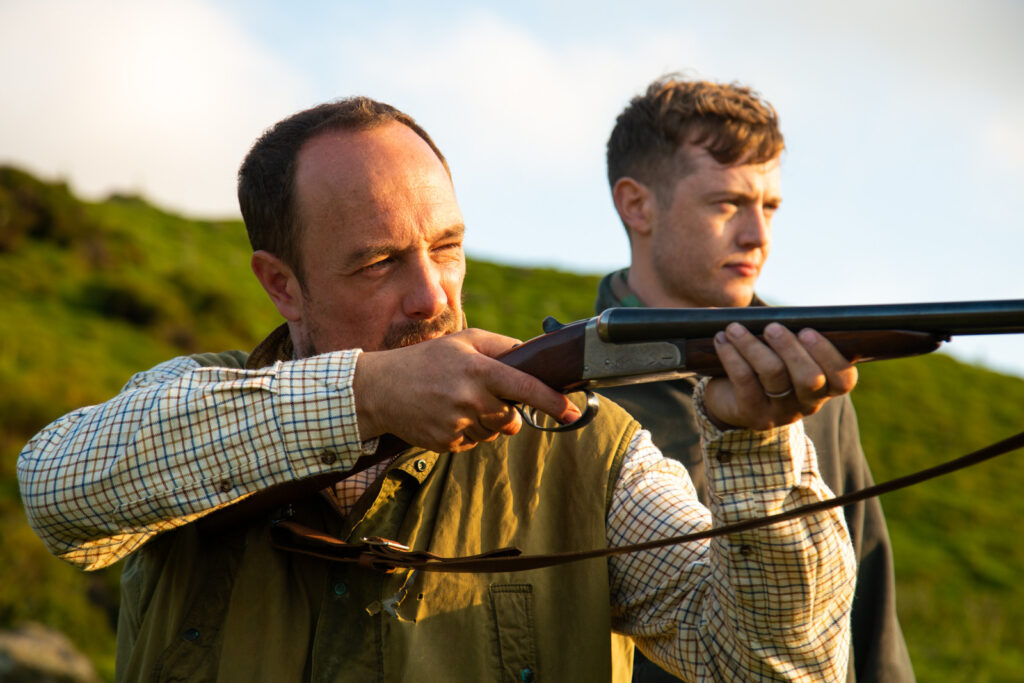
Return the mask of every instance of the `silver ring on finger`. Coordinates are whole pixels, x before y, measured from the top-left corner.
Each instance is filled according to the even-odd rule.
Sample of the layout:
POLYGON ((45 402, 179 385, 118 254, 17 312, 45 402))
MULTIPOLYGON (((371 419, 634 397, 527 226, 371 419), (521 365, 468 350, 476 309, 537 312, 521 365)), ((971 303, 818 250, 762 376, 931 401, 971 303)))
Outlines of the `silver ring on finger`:
POLYGON ((793 387, 791 386, 780 392, 770 392, 766 390, 764 392, 767 397, 771 399, 779 399, 787 397, 793 393, 793 387))

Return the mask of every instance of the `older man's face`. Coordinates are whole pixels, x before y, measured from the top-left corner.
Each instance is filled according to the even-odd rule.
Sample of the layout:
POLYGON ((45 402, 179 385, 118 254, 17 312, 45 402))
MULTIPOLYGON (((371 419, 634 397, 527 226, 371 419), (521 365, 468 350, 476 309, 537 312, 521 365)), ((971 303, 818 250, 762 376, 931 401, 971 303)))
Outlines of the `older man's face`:
POLYGON ((309 141, 299 154, 294 188, 298 217, 303 226, 301 246, 305 278, 300 320, 291 322, 293 338, 299 356, 357 347, 370 351, 407 345, 460 330, 462 321, 461 289, 465 273, 463 242, 464 225, 449 176, 433 151, 414 131, 397 122, 364 131, 324 133, 309 141))
POLYGON ((659 205, 652 232, 653 266, 662 290, 672 298, 674 305, 690 307, 723 307, 748 305, 753 297, 754 287, 770 249, 772 216, 781 202, 780 169, 778 159, 758 164, 741 163, 728 166, 718 163, 702 148, 689 145, 679 152, 688 155, 689 172, 675 183, 666 206, 659 205))

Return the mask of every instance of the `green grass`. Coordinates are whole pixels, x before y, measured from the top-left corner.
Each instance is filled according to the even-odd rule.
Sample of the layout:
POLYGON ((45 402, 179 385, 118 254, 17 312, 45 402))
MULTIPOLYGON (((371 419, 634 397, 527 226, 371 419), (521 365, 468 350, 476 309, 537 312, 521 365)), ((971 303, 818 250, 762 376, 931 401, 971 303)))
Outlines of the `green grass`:
MULTIPOLYGON (((72 409, 108 399, 137 371, 186 352, 251 347, 280 320, 248 269, 249 247, 239 223, 188 220, 162 211, 135 197, 80 203, 63 187, 0 167, 0 330, 0 440, 0 629, 33 619, 65 631, 96 663, 105 678, 112 675, 118 569, 87 575, 50 557, 25 523, 14 476, 15 459, 23 443, 47 422, 72 409)), ((1017 453, 883 498, 896 555, 899 614, 920 681, 1012 681, 1024 670, 1024 652, 1016 629, 1024 620, 1024 549, 1015 541, 1024 515, 1024 454, 1017 453)), ((1024 381, 960 363, 942 354, 863 366, 855 395, 865 450, 879 482, 961 454, 1024 429, 1024 381)), ((465 308, 470 324, 527 340, 541 332, 541 319, 551 314, 564 323, 591 315, 598 277, 542 269, 527 269, 471 260, 465 288, 465 308)))
MULTIPOLYGON (((1024 669, 1024 648, 1017 627, 1024 622, 1024 590, 1019 579, 1024 568, 1024 548, 1017 541, 1024 505, 1019 491, 1024 480, 1024 453, 1015 452, 969 469, 882 498, 896 557, 899 613, 920 680, 965 681, 1015 681, 1024 669)), ((963 364, 946 356, 936 355, 863 366, 855 397, 864 445, 877 480, 885 480, 972 451, 1024 430, 1024 381, 963 364)))

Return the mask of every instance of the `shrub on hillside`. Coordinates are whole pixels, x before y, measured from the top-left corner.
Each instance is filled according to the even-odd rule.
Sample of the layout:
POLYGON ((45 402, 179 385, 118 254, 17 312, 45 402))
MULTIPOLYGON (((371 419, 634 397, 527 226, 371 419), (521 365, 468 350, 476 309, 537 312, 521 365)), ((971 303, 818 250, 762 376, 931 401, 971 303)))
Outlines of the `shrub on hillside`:
POLYGON ((87 218, 81 204, 71 193, 65 182, 46 183, 14 167, 0 165, 0 252, 15 250, 24 239, 49 241, 65 247, 95 232, 95 228, 87 218))

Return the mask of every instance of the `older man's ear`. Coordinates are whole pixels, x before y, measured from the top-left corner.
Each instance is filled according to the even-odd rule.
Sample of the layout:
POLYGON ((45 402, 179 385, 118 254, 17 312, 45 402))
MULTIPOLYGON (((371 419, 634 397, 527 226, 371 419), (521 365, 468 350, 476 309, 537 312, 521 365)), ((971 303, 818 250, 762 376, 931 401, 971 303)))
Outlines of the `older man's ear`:
POLYGON ((250 264, 253 272, 282 316, 291 323, 301 319, 302 315, 302 290, 297 277, 291 268, 278 257, 266 250, 258 250, 253 253, 250 264))

